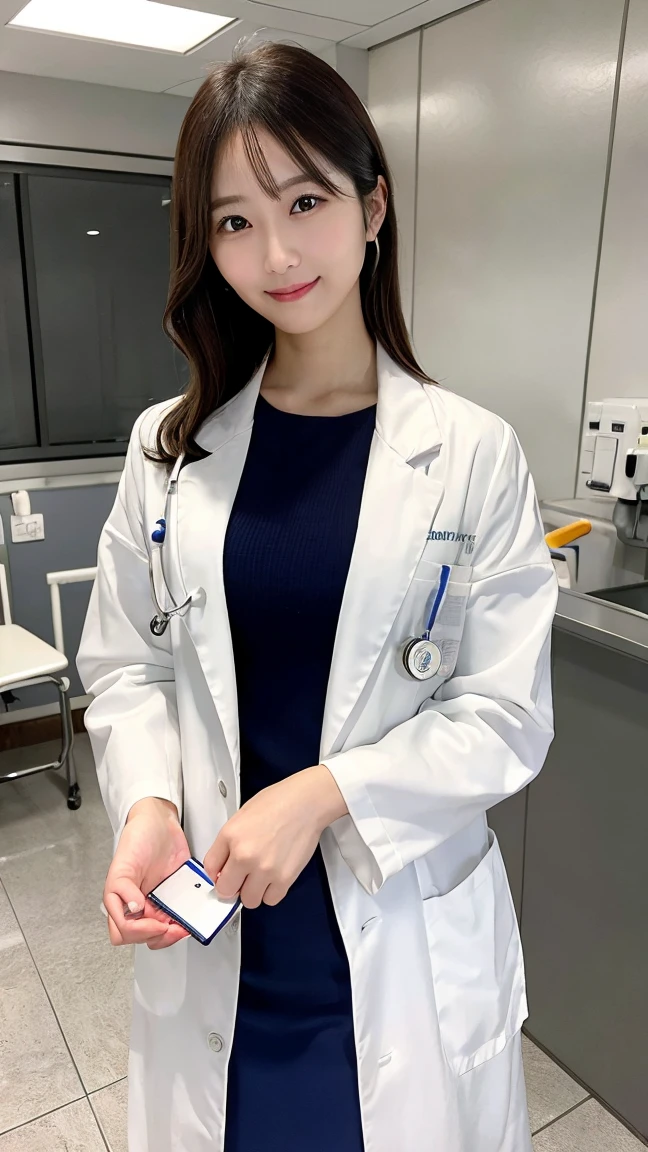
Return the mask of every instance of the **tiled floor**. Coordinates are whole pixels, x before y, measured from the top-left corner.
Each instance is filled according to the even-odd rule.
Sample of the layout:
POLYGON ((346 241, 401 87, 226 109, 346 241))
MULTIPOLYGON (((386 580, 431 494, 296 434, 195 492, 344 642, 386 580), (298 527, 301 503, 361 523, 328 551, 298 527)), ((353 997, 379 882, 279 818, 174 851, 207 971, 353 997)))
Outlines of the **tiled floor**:
MULTIPOLYGON (((125 1129, 127 1046, 131 991, 131 956, 129 950, 110 948, 100 904, 103 882, 112 851, 112 837, 98 791, 87 736, 77 739, 76 756, 84 803, 77 813, 66 809, 64 780, 51 773, 0 786, 0 1152, 126 1152, 125 1129)), ((523 1044, 534 1152, 639 1152, 644 1146, 525 1037, 523 1044)), ((0 775, 34 761, 33 748, 0 755, 0 775)), ((50 746, 40 745, 36 755, 49 756, 50 746)))

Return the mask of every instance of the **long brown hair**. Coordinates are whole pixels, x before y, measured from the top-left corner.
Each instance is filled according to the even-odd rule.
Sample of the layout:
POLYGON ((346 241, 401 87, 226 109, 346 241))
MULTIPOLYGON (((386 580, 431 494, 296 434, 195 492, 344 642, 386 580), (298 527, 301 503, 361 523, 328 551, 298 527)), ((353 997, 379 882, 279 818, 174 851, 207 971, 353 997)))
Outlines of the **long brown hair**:
POLYGON ((402 313, 397 270, 397 229, 390 173, 378 134, 362 102, 341 76, 320 58, 299 46, 283 43, 266 43, 214 67, 192 101, 181 128, 175 159, 171 215, 172 267, 163 327, 188 361, 191 375, 185 392, 160 423, 155 452, 146 455, 160 463, 171 464, 181 453, 192 450, 194 434, 207 417, 245 386, 272 346, 275 327, 227 287, 209 252, 211 182, 214 164, 220 149, 240 131, 247 156, 263 191, 277 200, 280 194, 260 147, 256 129, 269 131, 308 176, 334 195, 340 191, 318 166, 313 152, 350 178, 363 205, 382 174, 388 189, 387 212, 379 233, 380 257, 375 272, 376 245, 369 243, 360 276, 361 307, 368 332, 405 371, 430 384, 414 356, 402 313))

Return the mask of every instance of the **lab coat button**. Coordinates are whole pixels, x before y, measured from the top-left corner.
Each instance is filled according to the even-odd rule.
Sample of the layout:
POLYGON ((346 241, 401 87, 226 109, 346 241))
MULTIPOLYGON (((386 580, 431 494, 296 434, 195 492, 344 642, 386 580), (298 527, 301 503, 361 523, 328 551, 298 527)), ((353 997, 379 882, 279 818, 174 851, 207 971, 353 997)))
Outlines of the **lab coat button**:
POLYGON ((218 785, 220 793, 224 798, 227 797, 227 788, 223 780, 220 780, 218 785))
POLYGON ((212 1052, 217 1053, 221 1052, 223 1045, 223 1038, 217 1033, 214 1032, 209 1034, 208 1039, 208 1045, 212 1052))
POLYGON ((232 920, 228 926, 227 930, 229 935, 234 935, 238 932, 240 924, 240 913, 237 913, 232 920))

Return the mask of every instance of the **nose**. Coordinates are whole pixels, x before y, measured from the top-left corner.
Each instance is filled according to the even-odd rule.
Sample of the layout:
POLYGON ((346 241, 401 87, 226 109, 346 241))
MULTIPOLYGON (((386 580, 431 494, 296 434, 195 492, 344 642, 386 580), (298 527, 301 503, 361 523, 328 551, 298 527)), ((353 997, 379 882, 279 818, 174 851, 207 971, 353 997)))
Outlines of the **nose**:
POLYGON ((278 232, 274 231, 267 238, 264 266, 267 274, 283 275, 291 268, 299 267, 300 261, 300 255, 285 240, 278 232))

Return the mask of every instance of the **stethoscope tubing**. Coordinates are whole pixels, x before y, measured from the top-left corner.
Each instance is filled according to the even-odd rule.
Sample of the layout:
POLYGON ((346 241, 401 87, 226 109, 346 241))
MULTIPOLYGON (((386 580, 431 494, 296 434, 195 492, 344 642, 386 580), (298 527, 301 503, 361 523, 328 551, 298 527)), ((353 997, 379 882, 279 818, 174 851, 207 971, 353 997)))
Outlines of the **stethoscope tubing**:
POLYGON ((171 603, 172 607, 163 608, 158 598, 155 586, 154 563, 154 555, 152 551, 149 557, 149 579, 153 604, 156 610, 156 614, 150 622, 150 627, 153 634, 159 636, 164 633, 172 616, 186 609, 191 603, 193 596, 184 590, 185 599, 182 603, 178 604, 170 587, 165 566, 166 545, 168 526, 170 521, 171 499, 177 492, 179 475, 185 455, 180 455, 175 463, 166 488, 163 523, 163 530, 154 533, 152 539, 159 556, 162 581, 166 593, 171 603), (156 541, 155 537, 161 535, 161 539, 156 541))
MULTIPOLYGON (((153 533, 152 540, 159 555, 161 576, 163 585, 172 607, 163 608, 158 598, 155 585, 154 564, 154 551, 150 552, 148 565, 151 594, 156 613, 150 622, 151 633, 160 637, 166 630, 172 616, 180 613, 191 605, 195 594, 188 594, 186 588, 182 591, 185 598, 179 605, 172 593, 167 575, 165 564, 167 535, 170 521, 171 501, 172 496, 177 494, 178 483, 184 455, 180 455, 175 463, 166 488, 164 511, 162 527, 153 533)), ((418 678, 413 672, 409 655, 422 641, 429 642, 431 633, 446 591, 451 570, 449 565, 443 564, 439 584, 429 615, 425 630, 420 637, 411 637, 402 648, 404 667, 413 678, 418 678)), ((428 643, 427 648, 438 650, 436 645, 428 643)))

